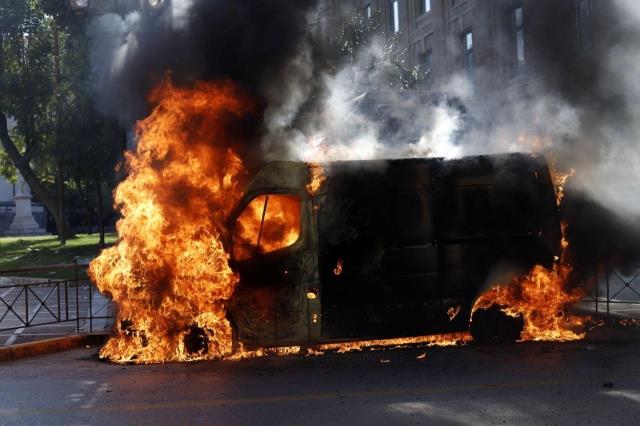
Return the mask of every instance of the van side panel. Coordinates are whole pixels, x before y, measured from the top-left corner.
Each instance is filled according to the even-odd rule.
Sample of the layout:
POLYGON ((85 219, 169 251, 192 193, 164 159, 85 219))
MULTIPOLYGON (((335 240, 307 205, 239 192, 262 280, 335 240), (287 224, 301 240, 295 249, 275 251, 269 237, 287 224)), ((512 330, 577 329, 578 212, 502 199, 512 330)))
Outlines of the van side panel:
POLYGON ((322 335, 328 338, 384 337, 415 334, 423 331, 441 314, 442 293, 438 275, 438 250, 435 245, 434 198, 430 183, 430 162, 415 163, 412 167, 398 167, 392 163, 367 163, 328 169, 329 178, 320 200, 318 215, 319 243, 319 272, 322 285, 322 335), (341 272, 335 270, 339 264, 343 267, 341 272))
POLYGON ((470 308, 495 268, 506 264, 515 270, 529 268, 537 263, 549 265, 559 250, 559 223, 553 190, 545 163, 540 158, 524 155, 512 155, 498 158, 476 157, 455 161, 429 160, 409 160, 336 164, 327 169, 328 179, 319 201, 318 219, 319 251, 319 273, 322 291, 322 337, 327 338, 376 338, 413 335, 467 328, 470 308), (453 320, 447 313, 451 308, 459 313, 453 320))

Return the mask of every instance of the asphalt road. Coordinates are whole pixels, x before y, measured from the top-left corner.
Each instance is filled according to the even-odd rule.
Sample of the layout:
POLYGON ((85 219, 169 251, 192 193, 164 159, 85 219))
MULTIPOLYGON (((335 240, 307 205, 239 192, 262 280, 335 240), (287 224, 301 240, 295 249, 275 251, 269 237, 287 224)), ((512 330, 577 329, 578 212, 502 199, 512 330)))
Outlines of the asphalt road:
POLYGON ((142 424, 165 425, 188 424, 247 425, 270 424, 284 425, 459 424, 599 424, 640 425, 640 342, 621 343, 526 344, 499 346, 392 350, 307 357, 275 357, 232 362, 215 362, 138 366, 120 366, 98 361, 95 347, 36 358, 0 364, 0 424, 74 425, 79 424, 142 424))

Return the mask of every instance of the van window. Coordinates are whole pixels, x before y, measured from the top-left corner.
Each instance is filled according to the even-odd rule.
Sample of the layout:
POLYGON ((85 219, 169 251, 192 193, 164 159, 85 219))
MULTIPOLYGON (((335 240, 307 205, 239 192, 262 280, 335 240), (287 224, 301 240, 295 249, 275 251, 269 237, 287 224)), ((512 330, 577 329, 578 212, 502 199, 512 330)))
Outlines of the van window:
POLYGON ((238 218, 234 227, 234 256, 236 260, 246 260, 258 253, 270 253, 290 246, 296 243, 299 238, 301 230, 301 196, 292 195, 270 194, 256 197, 248 205, 238 218))

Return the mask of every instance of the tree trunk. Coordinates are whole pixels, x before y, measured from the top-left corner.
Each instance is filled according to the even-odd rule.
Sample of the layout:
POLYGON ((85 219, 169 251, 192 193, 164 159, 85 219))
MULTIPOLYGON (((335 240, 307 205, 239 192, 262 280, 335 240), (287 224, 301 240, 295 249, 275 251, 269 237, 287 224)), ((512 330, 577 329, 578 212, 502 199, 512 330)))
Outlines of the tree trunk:
POLYGON ((76 177, 75 181, 83 203, 85 210, 86 222, 88 236, 93 234, 93 224, 94 212, 90 197, 91 191, 90 186, 83 187, 81 180, 76 177))
MULTIPOLYGON (((57 175, 56 179, 57 191, 57 197, 58 213, 59 217, 65 217, 64 206, 64 179, 63 166, 59 160, 57 163, 57 175)), ((66 245, 67 233, 67 229, 65 221, 60 224, 63 226, 58 228, 58 234, 61 245, 66 245)))
POLYGON ((31 168, 28 162, 22 156, 11 139, 8 132, 7 118, 4 113, 0 111, 0 141, 4 149, 24 179, 40 202, 42 202, 53 217, 58 229, 66 229, 65 238, 74 238, 75 236, 71 230, 71 227, 65 217, 59 215, 59 208, 55 196, 48 192, 39 180, 31 168))
POLYGON ((96 192, 98 199, 98 215, 99 237, 99 247, 102 248, 105 246, 105 237, 104 214, 104 208, 103 201, 102 186, 96 178, 95 182, 96 192))

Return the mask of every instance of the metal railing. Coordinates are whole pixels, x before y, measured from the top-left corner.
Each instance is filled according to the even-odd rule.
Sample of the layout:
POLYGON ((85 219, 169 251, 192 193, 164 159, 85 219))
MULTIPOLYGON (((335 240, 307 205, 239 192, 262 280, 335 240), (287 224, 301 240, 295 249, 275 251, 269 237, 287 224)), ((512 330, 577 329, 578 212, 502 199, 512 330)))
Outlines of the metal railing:
POLYGON ((74 328, 68 331, 82 332, 94 332, 94 323, 98 320, 109 320, 113 318, 111 312, 111 300, 101 295, 92 282, 87 278, 81 276, 89 265, 76 263, 69 264, 50 265, 38 267, 0 270, 0 276, 17 275, 10 278, 15 283, 0 284, 0 332, 16 330, 32 327, 64 323, 75 324, 74 328), (36 272, 57 273, 61 271, 71 271, 72 278, 29 278, 24 275, 36 272), (22 283, 17 281, 29 281, 22 283))
POLYGON ((640 264, 627 264, 623 265, 609 265, 598 269, 595 273, 595 283, 592 293, 586 297, 583 301, 595 305, 595 313, 602 313, 608 316, 617 316, 623 318, 640 318, 640 264))
MULTIPOLYGON (((111 309, 112 301, 100 293, 86 276, 85 272, 88 265, 75 262, 70 264, 51 265, 36 267, 0 270, 0 278, 12 274, 18 274, 12 280, 27 280, 31 282, 0 284, 0 332, 4 332, 32 327, 64 323, 76 325, 69 331, 82 332, 93 332, 96 321, 106 322, 114 318, 111 309), (55 278, 41 279, 27 278, 24 274, 43 272, 55 273, 62 271, 71 271, 72 278, 55 278)), ((595 312, 622 318, 640 318, 640 264, 634 265, 612 265, 600 268, 596 272, 596 283, 591 293, 582 301, 588 304, 594 304, 595 312)))

